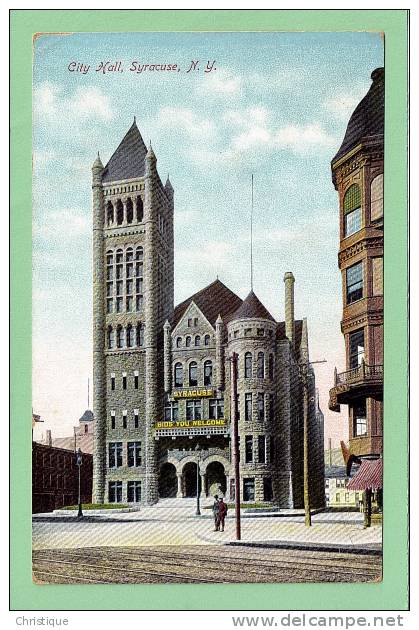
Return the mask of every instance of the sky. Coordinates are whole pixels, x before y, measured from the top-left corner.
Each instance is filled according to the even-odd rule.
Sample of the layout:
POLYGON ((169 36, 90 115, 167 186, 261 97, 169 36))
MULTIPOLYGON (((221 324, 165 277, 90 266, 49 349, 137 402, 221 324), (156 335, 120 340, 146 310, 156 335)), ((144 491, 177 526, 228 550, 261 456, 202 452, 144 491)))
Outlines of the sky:
POLYGON ((33 102, 33 409, 45 420, 35 428, 35 439, 51 428, 54 437, 69 435, 88 404, 88 378, 92 385, 92 265, 91 166, 98 152, 105 165, 133 122, 134 115, 146 145, 152 144, 163 183, 169 173, 175 192, 175 304, 218 278, 244 299, 250 289, 250 232, 251 174, 254 178, 253 254, 255 292, 277 321, 284 320, 284 272, 293 271, 295 278, 296 318, 308 317, 310 360, 327 359, 315 368, 325 422, 325 442, 331 436, 333 447, 347 437, 347 406, 342 406, 340 415, 328 410, 327 403, 335 367, 345 370, 344 344, 340 329, 342 306, 340 273, 336 262, 339 244, 338 199, 331 180, 330 162, 341 144, 350 115, 371 84, 370 73, 383 64, 383 41, 378 33, 86 33, 38 36, 34 44, 33 102), (177 64, 176 71, 130 71, 144 64, 177 64), (120 61, 120 72, 102 71, 120 61))

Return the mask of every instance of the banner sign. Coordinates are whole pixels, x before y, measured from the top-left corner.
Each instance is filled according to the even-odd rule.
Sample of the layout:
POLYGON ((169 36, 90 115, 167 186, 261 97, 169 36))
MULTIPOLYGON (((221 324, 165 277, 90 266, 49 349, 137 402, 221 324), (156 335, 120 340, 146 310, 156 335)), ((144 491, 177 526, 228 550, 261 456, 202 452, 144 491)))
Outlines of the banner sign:
POLYGON ((197 389, 192 389, 178 390, 173 392, 173 399, 186 398, 191 398, 210 397, 214 396, 214 389, 210 388, 201 388, 197 389))
POLYGON ((179 421, 164 421, 156 422, 154 426, 155 429, 176 428, 204 427, 213 426, 225 426, 227 423, 225 419, 209 419, 207 420, 193 420, 189 421, 185 420, 179 421))

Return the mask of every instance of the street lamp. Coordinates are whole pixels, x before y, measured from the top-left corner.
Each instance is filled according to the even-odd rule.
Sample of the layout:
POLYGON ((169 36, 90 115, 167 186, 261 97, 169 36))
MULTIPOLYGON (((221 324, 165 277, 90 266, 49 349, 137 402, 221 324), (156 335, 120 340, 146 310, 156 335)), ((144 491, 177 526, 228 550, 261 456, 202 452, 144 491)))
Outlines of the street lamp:
POLYGON ((79 518, 83 518, 82 506, 81 499, 81 473, 82 457, 82 453, 81 448, 79 448, 76 453, 76 464, 78 467, 78 513, 77 517, 79 518))
POLYGON ((200 516, 201 515, 200 506, 200 493, 199 489, 200 475, 200 470, 199 466, 200 462, 200 455, 199 444, 197 444, 195 448, 197 452, 197 462, 196 467, 197 465, 196 485, 197 489, 196 502, 196 516, 200 516))

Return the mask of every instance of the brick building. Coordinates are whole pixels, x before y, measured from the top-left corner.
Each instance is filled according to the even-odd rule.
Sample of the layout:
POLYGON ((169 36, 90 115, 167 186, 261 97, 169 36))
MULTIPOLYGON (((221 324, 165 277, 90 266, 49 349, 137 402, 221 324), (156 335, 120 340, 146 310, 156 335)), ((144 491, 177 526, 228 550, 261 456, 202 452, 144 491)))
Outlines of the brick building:
MULTIPOLYGON (((233 486, 230 445, 230 355, 235 352, 239 354, 238 379, 242 497, 248 501, 274 501, 282 507, 301 507, 303 503, 303 390, 301 366, 307 367, 309 390, 309 433, 311 444, 323 443, 322 419, 316 411, 314 374, 309 364, 307 321, 294 319, 294 278, 291 272, 285 274, 285 321, 277 322, 251 291, 244 301, 218 279, 174 308, 173 261, 174 191, 168 178, 164 186, 157 172, 155 156, 151 146, 147 151, 135 121, 105 168, 98 157, 93 165, 93 204, 94 406, 95 428, 94 463, 94 502, 156 502, 160 497, 196 495, 198 482, 202 497, 219 491, 229 497, 233 486)), ((310 449, 312 507, 324 505, 324 474, 323 447, 310 449)))
POLYGON ((78 425, 74 427, 73 435, 55 438, 52 434, 51 430, 47 430, 45 437, 39 442, 42 443, 59 448, 72 450, 80 448, 83 453, 88 453, 93 454, 94 432, 94 427, 93 414, 91 410, 87 409, 79 420, 78 425))
POLYGON ((351 116, 342 145, 332 161, 332 179, 339 196, 340 218, 340 246, 338 258, 342 279, 343 312, 341 326, 345 341, 346 359, 346 370, 342 373, 335 372, 334 386, 330 391, 329 408, 334 411, 339 411, 342 404, 348 405, 350 450, 354 455, 372 458, 381 456, 383 447, 383 230, 384 108, 384 68, 377 68, 371 75, 372 85, 351 116))
MULTIPOLYGON (((64 506, 78 504, 78 468, 74 451, 32 442, 32 513, 49 512, 64 506)), ((81 497, 83 503, 91 503, 92 497, 93 455, 84 453, 81 468, 81 497)))

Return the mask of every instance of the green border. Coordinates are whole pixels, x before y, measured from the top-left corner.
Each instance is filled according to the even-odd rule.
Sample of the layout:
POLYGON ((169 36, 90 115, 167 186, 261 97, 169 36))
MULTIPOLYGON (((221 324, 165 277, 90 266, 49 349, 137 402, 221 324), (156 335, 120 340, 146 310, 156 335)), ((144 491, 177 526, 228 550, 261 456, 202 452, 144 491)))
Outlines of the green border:
POLYGON ((407 318, 407 75, 408 10, 146 10, 11 10, 11 281, 11 544, 11 610, 177 610, 249 610, 334 610, 406 610, 408 605, 408 527, 407 504, 408 489, 407 318), (332 31, 373 30, 385 33, 386 57, 386 110, 385 165, 387 176, 385 186, 386 225, 385 235, 385 461, 384 580, 376 584, 168 585, 135 585, 128 588, 120 585, 34 585, 31 580, 31 438, 29 427, 31 410, 31 114, 32 36, 34 32, 93 31, 332 31))

